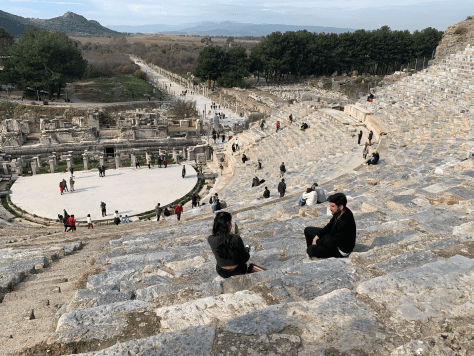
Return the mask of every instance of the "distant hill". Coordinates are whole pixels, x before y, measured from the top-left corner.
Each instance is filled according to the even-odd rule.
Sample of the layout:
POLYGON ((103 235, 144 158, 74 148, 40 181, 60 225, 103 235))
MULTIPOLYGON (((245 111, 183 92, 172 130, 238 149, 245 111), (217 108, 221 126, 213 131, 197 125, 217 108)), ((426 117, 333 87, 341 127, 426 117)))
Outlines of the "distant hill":
POLYGON ((69 35, 84 36, 112 36, 119 33, 103 26, 99 22, 92 20, 88 20, 82 16, 71 12, 67 12, 62 16, 49 19, 41 19, 25 18, 8 13, 0 10, 0 26, 4 27, 8 32, 16 37, 21 36, 27 26, 32 26, 41 29, 46 29, 52 32, 64 32, 69 35))
POLYGON ((109 26, 116 31, 131 33, 165 33, 188 34, 223 36, 252 36, 256 37, 265 36, 277 31, 282 32, 304 30, 319 33, 323 32, 328 33, 337 33, 352 32, 356 29, 318 26, 292 25, 272 24, 256 24, 233 22, 228 21, 218 23, 210 22, 206 22, 190 24, 174 25, 175 26, 157 24, 153 25, 129 26, 109 26))

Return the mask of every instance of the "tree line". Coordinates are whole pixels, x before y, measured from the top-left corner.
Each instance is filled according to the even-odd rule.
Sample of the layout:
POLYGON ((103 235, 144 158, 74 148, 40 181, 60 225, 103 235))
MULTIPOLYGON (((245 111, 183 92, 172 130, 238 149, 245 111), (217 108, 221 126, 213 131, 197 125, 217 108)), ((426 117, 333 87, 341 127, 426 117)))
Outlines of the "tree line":
POLYGON ((266 81, 306 77, 313 75, 320 76, 357 70, 358 72, 385 75, 399 69, 401 65, 413 64, 418 61, 425 62, 431 59, 443 33, 430 27, 420 31, 392 31, 389 27, 385 26, 379 29, 371 31, 361 30, 341 34, 311 33, 305 30, 294 32, 275 32, 269 35, 257 45, 251 48, 249 55, 245 50, 237 48, 226 50, 216 47, 206 47, 200 52, 194 74, 202 79, 216 82, 222 86, 244 86, 244 77, 252 73, 258 78, 264 77, 266 81))

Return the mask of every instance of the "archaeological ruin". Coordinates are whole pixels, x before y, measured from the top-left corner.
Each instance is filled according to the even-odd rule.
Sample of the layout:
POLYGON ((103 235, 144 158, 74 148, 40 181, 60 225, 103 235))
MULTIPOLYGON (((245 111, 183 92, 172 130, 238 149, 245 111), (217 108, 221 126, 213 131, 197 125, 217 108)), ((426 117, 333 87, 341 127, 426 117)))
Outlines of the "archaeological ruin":
MULTIPOLYGON (((16 117, 2 112, 0 143, 0 177, 8 183, 2 195, 2 218, 0 222, 0 355, 80 355, 84 356, 149 355, 327 355, 441 356, 474 354, 473 294, 474 290, 474 48, 468 43, 447 52, 454 35, 451 27, 429 67, 416 73, 405 72, 373 90, 373 100, 352 100, 337 91, 302 83, 264 86, 242 90, 237 88, 208 92, 200 87, 205 112, 190 118, 172 117, 164 106, 138 110, 68 109, 61 115, 25 113, 16 117), (100 162, 125 175, 139 156, 151 159, 166 152, 176 163, 180 156, 190 172, 210 177, 199 191, 200 206, 180 198, 169 207, 185 201, 181 221, 173 213, 158 220, 154 209, 128 223, 88 225, 80 220, 76 231, 65 233, 60 222, 43 223, 33 212, 15 205, 15 178, 25 181, 40 171, 49 176, 61 165, 83 161, 84 170, 93 171, 100 162), (357 224, 356 248, 345 258, 309 259, 303 230, 309 226, 325 227, 331 217, 328 201, 301 207, 297 199, 316 182, 328 196, 343 191, 357 224), (249 262, 266 268, 262 271, 223 279, 216 272, 216 260, 208 242, 214 219, 209 199, 217 193, 232 216, 232 232, 238 233, 251 252, 249 262), (242 120, 227 121, 208 106, 212 101, 242 120), (286 194, 281 198, 277 191, 282 161, 285 165, 286 194), (224 142, 212 138, 213 127, 226 133, 224 142), (367 159, 377 152, 381 157, 377 165, 367 165, 367 159), (372 134, 367 158, 362 152, 372 134), (263 183, 255 187, 251 182, 256 176, 263 183), (270 197, 263 198, 264 186, 269 188, 270 197)), ((179 76, 154 68, 162 83, 184 90, 190 85, 179 76)), ((99 215, 99 203, 92 202, 91 215, 99 215)), ((153 193, 159 203, 159 180, 153 193)), ((75 195, 64 195, 64 204, 75 195)), ((60 213, 64 206, 53 207, 60 213)))

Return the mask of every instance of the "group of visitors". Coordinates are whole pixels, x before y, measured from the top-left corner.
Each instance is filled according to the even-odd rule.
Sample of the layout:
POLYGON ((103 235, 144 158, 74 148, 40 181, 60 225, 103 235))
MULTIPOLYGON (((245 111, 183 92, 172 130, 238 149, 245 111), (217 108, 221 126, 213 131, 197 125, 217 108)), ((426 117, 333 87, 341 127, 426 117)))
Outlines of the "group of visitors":
MULTIPOLYGON (((305 227, 304 232, 306 243, 306 252, 310 258, 347 258, 353 250, 355 246, 356 236, 356 225, 354 217, 351 211, 347 206, 347 197, 342 193, 336 193, 328 197, 329 207, 332 217, 330 221, 323 227, 305 227)), ((230 213, 226 212, 219 212, 215 215, 212 233, 208 238, 208 242, 215 257, 216 261, 216 271, 221 277, 226 278, 233 276, 256 272, 264 269, 253 264, 246 266, 250 258, 251 246, 245 245, 241 237, 236 233, 232 233, 232 217, 230 213)))
MULTIPOLYGON (((161 216, 164 220, 167 217, 171 216, 171 212, 170 211, 167 207, 163 208, 162 208, 160 203, 158 203, 155 208, 156 220, 156 221, 160 221, 161 216)), ((177 216, 177 220, 180 221, 181 216, 184 210, 183 207, 182 203, 180 203, 175 206, 174 210, 174 214, 177 216)), ((194 194, 193 197, 194 199, 194 194)))
MULTIPOLYGON (((157 165, 158 163, 159 168, 163 168, 162 167, 163 164, 166 169, 168 164, 168 160, 165 154, 158 156, 157 161, 157 165)), ((179 160, 178 158, 178 162, 179 164, 179 160)))
POLYGON ((114 225, 117 225, 125 223, 129 223, 130 221, 128 215, 125 215, 125 217, 122 217, 122 215, 118 213, 118 210, 115 210, 114 215, 114 221, 113 219, 114 225))
POLYGON ((58 214, 58 221, 64 225, 64 232, 68 232, 77 230, 76 229, 76 222, 73 214, 69 215, 66 210, 67 209, 63 209, 63 214, 58 214))
POLYGON ((59 182, 59 187, 61 195, 63 195, 64 192, 74 192, 74 186, 75 182, 72 176, 71 177, 69 181, 70 185, 70 189, 68 189, 67 183, 65 179, 63 177, 63 180, 59 182))
POLYGON ((240 149, 239 145, 239 141, 237 137, 236 139, 233 143, 231 147, 232 147, 232 149, 233 153, 234 153, 240 149))
POLYGON ((306 192, 302 194, 302 195, 298 200, 298 204, 301 206, 311 206, 315 204, 319 204, 325 202, 326 200, 324 189, 318 186, 318 183, 314 183, 310 188, 307 188, 306 192))

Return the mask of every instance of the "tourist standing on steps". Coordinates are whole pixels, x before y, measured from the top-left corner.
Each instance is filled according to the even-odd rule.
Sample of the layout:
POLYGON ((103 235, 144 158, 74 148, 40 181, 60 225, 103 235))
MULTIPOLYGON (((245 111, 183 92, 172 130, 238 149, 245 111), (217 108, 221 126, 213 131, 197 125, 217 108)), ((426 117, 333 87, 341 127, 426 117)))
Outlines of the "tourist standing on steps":
POLYGON ((329 222, 324 228, 312 227, 306 227, 304 231, 307 245, 307 252, 309 257, 324 258, 337 257, 335 258, 348 257, 354 248, 356 240, 356 225, 353 214, 350 209, 346 207, 347 199, 343 193, 337 193, 330 196, 327 199, 330 204, 329 208, 333 216, 329 222))
POLYGON ((182 178, 185 178, 186 174, 185 164, 184 166, 183 164, 182 173, 182 178))
POLYGON ((232 225, 232 217, 230 213, 226 212, 218 212, 215 217, 212 231, 212 235, 208 237, 208 242, 215 257, 216 261, 216 271, 221 277, 226 278, 236 275, 247 274, 247 262, 250 257, 249 251, 250 247, 246 248, 240 236, 231 233, 232 225))
POLYGON ((159 221, 160 219, 160 217, 163 211, 162 206, 161 208, 160 203, 158 203, 156 207, 156 216, 157 220, 155 221, 159 221))
POLYGON ((369 146, 371 146, 371 141, 373 137, 373 132, 372 129, 369 133, 368 138, 369 142, 369 146))
POLYGON ((284 175, 286 171, 286 168, 284 163, 283 161, 280 167, 280 177, 282 178, 284 175))
POLYGON ((103 217, 107 216, 106 215, 106 203, 105 203, 101 201, 100 205, 102 216, 103 217))
POLYGON ((369 152, 369 144, 366 142, 364 146, 363 153, 362 151, 363 155, 363 159, 367 159, 366 158, 369 152))
POLYGON ((289 116, 289 120, 291 124, 293 121, 293 117, 291 113, 289 116))
POLYGON ((276 131, 277 133, 280 128, 280 123, 278 120, 276 123, 276 131))
POLYGON ((93 229, 92 219, 91 218, 90 214, 88 214, 87 217, 88 229, 93 229))
POLYGON ((358 145, 360 145, 361 139, 363 135, 363 131, 361 129, 358 135, 358 145))
POLYGON ((280 193, 280 197, 284 197, 286 190, 286 184, 284 179, 282 179, 278 186, 278 192, 280 193))
POLYGON ((197 206, 197 197, 195 193, 192 196, 192 208, 198 207, 197 206))
POLYGON ((174 213, 176 214, 178 222, 179 221, 180 221, 181 214, 183 213, 183 207, 181 203, 179 204, 175 207, 174 213))
POLYGON ((240 150, 239 146, 239 142, 238 138, 236 138, 235 145, 236 150, 240 150))
POLYGON ((234 142, 231 147, 233 152, 234 154, 236 150, 235 144, 234 142))

